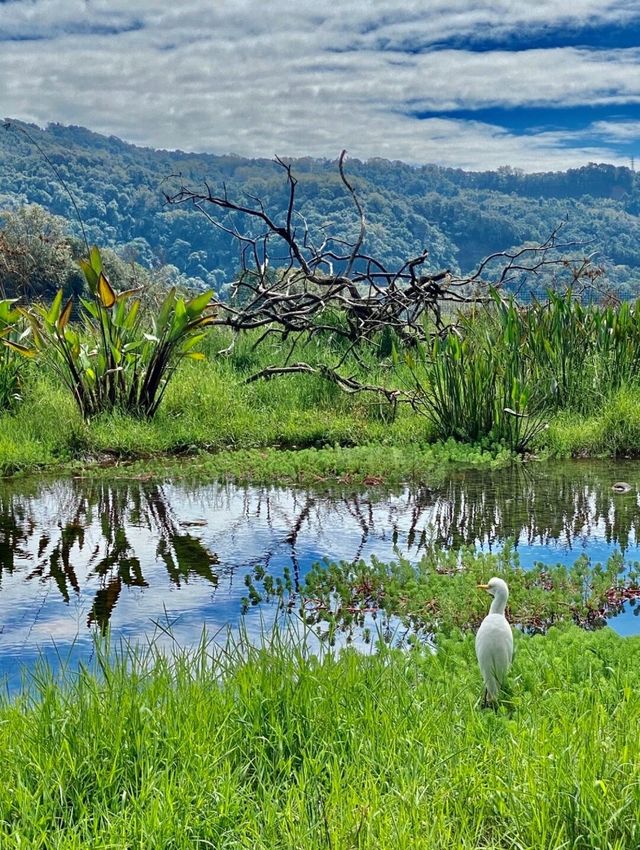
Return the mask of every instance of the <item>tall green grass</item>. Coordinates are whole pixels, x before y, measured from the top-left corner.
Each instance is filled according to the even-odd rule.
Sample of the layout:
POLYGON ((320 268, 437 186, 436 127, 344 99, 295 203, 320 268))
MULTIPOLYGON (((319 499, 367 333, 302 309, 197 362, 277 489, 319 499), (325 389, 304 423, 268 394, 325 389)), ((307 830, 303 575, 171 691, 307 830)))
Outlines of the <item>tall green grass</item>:
POLYGON ((496 713, 477 708, 481 685, 471 636, 442 640, 438 653, 385 651, 367 657, 352 651, 315 657, 300 644, 275 637, 269 648, 232 645, 168 659, 152 651, 127 653, 95 674, 83 670, 60 683, 42 671, 22 697, 0 703, 0 845, 7 850, 102 850, 120 848, 272 850, 276 848, 429 848, 551 850, 594 847, 627 850, 640 844, 640 757, 637 745, 640 705, 636 671, 640 662, 640 640, 619 638, 607 630, 591 635, 571 629, 539 638, 518 638, 509 694, 496 713))
MULTIPOLYGON (((89 423, 83 422, 72 397, 46 367, 29 363, 23 380, 22 403, 13 413, 0 414, 0 474, 72 462, 156 456, 162 454, 279 448, 291 449, 370 445, 423 446, 432 438, 427 422, 403 408, 391 422, 385 404, 370 394, 350 396, 316 375, 293 375, 266 382, 245 383, 246 376, 270 361, 268 349, 248 363, 235 347, 228 355, 217 353, 230 344, 229 336, 215 331, 204 347, 205 362, 182 361, 153 420, 145 420, 117 411, 94 417, 89 423)), ((239 339, 239 347, 251 349, 252 340, 239 339)))
POLYGON ((490 306, 461 315, 459 327, 442 337, 436 337, 431 347, 408 353, 405 359, 417 391, 416 408, 428 418, 439 437, 472 442, 487 441, 507 445, 514 451, 522 452, 535 445, 549 417, 561 410, 583 415, 597 411, 624 387, 637 385, 640 362, 640 306, 625 304, 615 307, 584 306, 568 291, 564 294, 550 292, 545 303, 536 301, 524 308, 496 293, 490 306))

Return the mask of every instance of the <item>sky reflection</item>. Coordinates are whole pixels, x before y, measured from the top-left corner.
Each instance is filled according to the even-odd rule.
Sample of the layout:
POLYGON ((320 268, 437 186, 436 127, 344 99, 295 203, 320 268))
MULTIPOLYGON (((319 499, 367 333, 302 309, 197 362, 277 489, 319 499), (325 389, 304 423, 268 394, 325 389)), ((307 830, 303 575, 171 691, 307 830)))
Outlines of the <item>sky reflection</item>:
MULTIPOLYGON (((19 679, 19 662, 30 667, 41 652, 55 665, 70 652, 74 661, 91 656, 94 637, 110 627, 112 636, 143 643, 159 630, 170 628, 173 641, 184 647, 197 645, 205 628, 209 636, 240 624, 245 576, 260 565, 275 580, 288 570, 295 584, 315 562, 323 560, 391 559, 399 553, 415 561, 429 542, 445 546, 472 545, 494 550, 513 538, 522 564, 572 562, 583 552, 597 562, 622 549, 628 562, 638 559, 640 464, 578 463, 512 467, 501 471, 456 470, 447 478, 390 492, 316 491, 270 487, 240 487, 216 483, 191 484, 130 481, 113 483, 71 479, 0 484, 0 670, 14 685, 19 679), (611 482, 622 479, 634 485, 631 493, 620 496, 611 492, 611 482)), ((243 624, 255 637, 274 620, 275 606, 263 605, 249 609, 243 624)), ((612 624, 623 634, 640 633, 640 619, 629 607, 612 624)))

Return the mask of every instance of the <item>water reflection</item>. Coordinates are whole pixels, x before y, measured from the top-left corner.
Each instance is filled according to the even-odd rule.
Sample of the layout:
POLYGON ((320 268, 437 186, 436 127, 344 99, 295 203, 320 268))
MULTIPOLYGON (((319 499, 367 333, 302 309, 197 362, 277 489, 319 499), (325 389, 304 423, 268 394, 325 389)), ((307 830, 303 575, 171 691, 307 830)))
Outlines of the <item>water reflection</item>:
POLYGON ((639 463, 576 463, 518 465, 499 471, 460 470, 429 477, 414 488, 365 492, 241 487, 212 483, 198 485, 140 480, 114 483, 77 479, 0 483, 0 669, 17 657, 26 657, 52 635, 64 647, 110 625, 114 632, 136 639, 146 636, 154 622, 170 622, 180 643, 194 643, 204 624, 210 629, 237 621, 245 591, 244 576, 258 566, 273 578, 289 573, 295 586, 312 563, 326 557, 352 561, 373 556, 388 560, 398 551, 416 560, 425 545, 497 547, 508 537, 515 541, 522 563, 572 561, 583 552, 600 561, 618 549, 635 561, 640 520, 639 463), (628 494, 614 494, 610 485, 621 478, 633 484, 628 494))
POLYGON ((169 581, 177 587, 191 575, 200 576, 213 584, 218 580, 212 569, 218 559, 198 539, 182 528, 161 485, 134 483, 112 486, 106 483, 70 480, 42 487, 35 496, 3 492, 0 497, 0 578, 23 570, 25 581, 53 582, 65 603, 70 603, 71 594, 81 595, 81 582, 88 587, 96 578, 98 584, 87 617, 87 625, 96 625, 105 631, 123 587, 148 587, 134 539, 142 528, 155 540, 155 557, 164 563, 169 581))
POLYGON ((636 546, 640 521, 640 503, 635 483, 627 494, 616 494, 610 489, 616 474, 626 474, 631 481, 640 483, 640 467, 637 462, 576 462, 518 465, 484 474, 474 470, 454 472, 446 483, 434 491, 425 488, 416 493, 416 530, 419 526, 426 511, 430 513, 431 539, 439 545, 454 548, 479 542, 490 548, 507 537, 513 538, 518 546, 549 546, 553 551, 560 547, 570 549, 581 548, 588 541, 598 541, 625 551, 636 546))

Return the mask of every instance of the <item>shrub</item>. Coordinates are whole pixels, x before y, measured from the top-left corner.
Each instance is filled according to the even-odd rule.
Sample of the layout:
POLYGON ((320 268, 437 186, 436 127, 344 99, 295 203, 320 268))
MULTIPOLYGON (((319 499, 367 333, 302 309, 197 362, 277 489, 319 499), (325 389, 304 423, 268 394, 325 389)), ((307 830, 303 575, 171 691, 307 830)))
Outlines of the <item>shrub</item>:
POLYGON ((156 315, 147 321, 136 289, 116 293, 104 272, 99 250, 94 246, 88 259, 80 261, 91 297, 81 299, 79 327, 70 322, 75 304, 71 298, 63 306, 63 293, 59 291, 50 307, 38 306, 28 312, 35 347, 50 357, 54 368, 73 395, 83 417, 88 419, 101 412, 117 410, 144 417, 152 417, 181 358, 203 359, 205 355, 193 349, 204 336, 203 329, 216 320, 206 310, 213 292, 207 291, 187 301, 177 295, 174 287, 168 292, 156 315))

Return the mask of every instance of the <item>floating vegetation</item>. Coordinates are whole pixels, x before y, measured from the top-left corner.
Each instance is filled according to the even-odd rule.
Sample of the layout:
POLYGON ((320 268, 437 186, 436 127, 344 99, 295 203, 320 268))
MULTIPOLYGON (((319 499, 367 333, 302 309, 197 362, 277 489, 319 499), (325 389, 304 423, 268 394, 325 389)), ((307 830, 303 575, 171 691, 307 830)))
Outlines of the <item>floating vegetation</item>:
POLYGON ((545 633, 554 625, 572 623, 589 630, 599 629, 627 603, 640 599, 640 563, 626 568, 621 554, 612 555, 604 564, 594 563, 583 554, 571 566, 538 564, 529 569, 522 568, 516 551, 508 543, 496 554, 478 552, 469 548, 454 552, 435 547, 428 549, 416 564, 403 557, 387 563, 374 557, 368 562, 347 563, 327 561, 315 564, 296 588, 283 596, 281 604, 289 610, 295 609, 309 626, 319 627, 325 637, 335 638, 336 631, 344 632, 351 638, 379 618, 383 625, 382 633, 388 633, 391 620, 401 624, 404 639, 429 638, 435 635, 476 629, 486 613, 486 601, 476 586, 494 575, 506 579, 510 590, 507 619, 527 634, 545 633))

